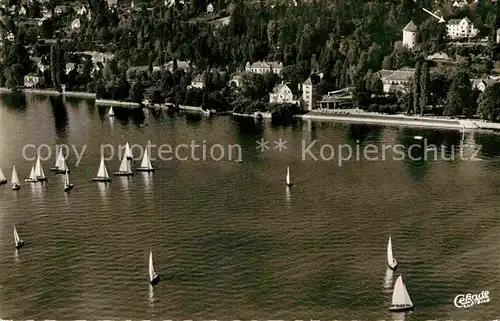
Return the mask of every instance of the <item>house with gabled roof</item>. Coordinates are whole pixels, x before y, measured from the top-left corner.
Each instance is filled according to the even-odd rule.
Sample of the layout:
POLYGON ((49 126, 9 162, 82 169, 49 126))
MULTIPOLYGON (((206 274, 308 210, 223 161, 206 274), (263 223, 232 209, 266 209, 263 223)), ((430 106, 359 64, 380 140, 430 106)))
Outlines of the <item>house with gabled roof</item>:
POLYGON ((450 19, 447 24, 447 34, 450 39, 471 38, 476 36, 480 31, 475 27, 473 23, 468 17, 460 19, 450 19))
POLYGON ((195 76, 195 77, 191 82, 191 88, 196 88, 203 89, 205 86, 205 76, 203 73, 195 76))
POLYGON ((282 83, 274 87, 272 94, 271 92, 270 94, 269 101, 271 103, 289 103, 296 104, 297 102, 298 101, 293 99, 293 94, 291 90, 286 84, 282 83))
POLYGON ((414 68, 402 68, 394 71, 388 70, 382 70, 378 72, 378 73, 383 84, 383 89, 385 93, 408 92, 408 87, 410 83, 411 78, 414 76, 415 70, 414 68))
POLYGON ((280 62, 274 62, 259 61, 251 63, 247 62, 245 67, 245 71, 250 72, 261 74, 268 73, 266 72, 271 72, 280 75, 283 68, 283 64, 280 62))
POLYGON ((471 79, 472 88, 480 91, 483 92, 485 91, 487 87, 489 87, 498 82, 497 80, 493 79, 471 79))

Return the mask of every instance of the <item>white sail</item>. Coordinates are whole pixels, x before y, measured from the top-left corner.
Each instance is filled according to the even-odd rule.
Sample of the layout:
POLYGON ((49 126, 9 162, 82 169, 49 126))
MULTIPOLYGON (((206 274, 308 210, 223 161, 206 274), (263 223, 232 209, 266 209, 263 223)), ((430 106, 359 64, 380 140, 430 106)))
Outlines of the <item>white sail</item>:
POLYGON ((14 226, 14 230, 13 230, 15 242, 16 246, 17 246, 20 240, 20 238, 16 229, 15 224, 14 226))
POLYGON ((64 161, 63 153, 62 151, 62 147, 61 147, 58 152, 55 164, 55 167, 58 168, 61 166, 61 161, 64 161))
POLYGON ((11 182, 14 185, 19 184, 19 180, 18 175, 16 171, 15 166, 13 168, 11 182))
POLYGON ((65 160, 63 159, 65 158, 62 158, 58 167, 59 170, 64 172, 68 170, 68 167, 65 160))
POLYGON ((35 170, 34 167, 31 167, 30 176, 28 177, 32 180, 36 180, 35 170))
POLYGON ((104 162, 104 158, 102 156, 99 169, 97 175, 98 178, 109 178, 109 175, 106 167, 104 162))
POLYGON ((69 176, 69 175, 67 171, 65 174, 65 185, 66 187, 70 185, 69 176))
POLYGON ((0 181, 5 181, 6 179, 6 178, 2 170, 1 169, 0 167, 0 181))
POLYGON ((387 258, 389 266, 393 266, 394 262, 393 264, 394 261, 392 249, 392 244, 391 237, 389 237, 387 248, 387 258))
POLYGON ((153 265, 153 260, 152 251, 150 251, 149 262, 149 277, 151 282, 154 279, 155 275, 155 273, 153 265))
POLYGON ((287 168, 286 183, 288 185, 290 185, 291 182, 290 177, 290 171, 288 166, 287 168))
POLYGON ((146 147, 145 151, 141 164, 141 168, 153 169, 151 163, 147 148, 146 147))
POLYGON ((395 305, 402 305, 413 306, 412 302, 405 286, 402 279, 402 276, 399 276, 394 286, 394 289, 392 297, 392 304, 395 305))
POLYGON ((45 178, 45 176, 42 165, 41 166, 41 161, 39 156, 38 155, 37 160, 35 167, 35 176, 38 178, 45 178))
POLYGON ((109 117, 110 116, 114 116, 114 112, 112 107, 111 106, 108 112, 109 117))
POLYGON ((133 155, 129 144, 127 141, 125 148, 125 156, 128 158, 133 158, 133 155))
POLYGON ((130 164, 125 154, 122 159, 119 170, 119 172, 130 172, 130 164))

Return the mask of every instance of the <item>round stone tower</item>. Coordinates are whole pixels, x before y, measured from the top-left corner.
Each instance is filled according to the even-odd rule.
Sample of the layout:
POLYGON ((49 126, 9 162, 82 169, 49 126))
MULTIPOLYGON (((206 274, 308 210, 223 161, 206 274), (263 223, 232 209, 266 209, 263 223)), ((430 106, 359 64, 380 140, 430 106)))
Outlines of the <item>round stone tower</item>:
POLYGON ((410 21, 405 27, 403 30, 403 45, 407 46, 408 48, 413 49, 417 43, 418 35, 418 28, 414 23, 413 21, 410 21))

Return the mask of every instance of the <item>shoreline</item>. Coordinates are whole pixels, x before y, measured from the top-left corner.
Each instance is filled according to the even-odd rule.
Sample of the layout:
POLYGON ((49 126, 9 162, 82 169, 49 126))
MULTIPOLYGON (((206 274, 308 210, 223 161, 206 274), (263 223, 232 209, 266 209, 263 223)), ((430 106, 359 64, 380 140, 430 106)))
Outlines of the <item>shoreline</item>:
MULTIPOLYGON (((313 111, 303 114, 293 116, 297 119, 320 121, 330 121, 348 123, 357 123, 383 125, 404 126, 418 128, 436 128, 461 130, 465 129, 474 130, 500 130, 500 123, 495 123, 477 119, 451 119, 439 116, 423 116, 391 115, 352 110, 340 110, 336 113, 325 113, 313 111)), ((28 94, 34 94, 58 96, 77 97, 93 99, 96 105, 139 108, 140 103, 102 99, 96 99, 96 93, 67 91, 63 93, 54 90, 25 88, 21 88, 20 92, 28 94)), ((272 119, 271 113, 265 112, 256 112, 252 114, 229 112, 231 116, 261 119, 272 119)), ((180 105, 179 110, 196 112, 200 112, 205 115, 209 116, 215 112, 206 110, 205 112, 201 107, 180 105)), ((170 104, 152 105, 145 105, 146 108, 153 108, 157 107, 164 108, 169 107, 170 104)), ((0 93, 11 93, 15 91, 5 87, 0 87, 0 93)))
MULTIPOLYGON (((53 96, 58 96, 62 95, 63 96, 74 97, 91 98, 95 99, 97 94, 93 93, 87 92, 65 91, 64 93, 54 90, 46 89, 24 88, 19 88, 19 92, 30 94, 48 95, 53 96)), ((0 87, 0 92, 11 93, 15 92, 17 91, 4 87, 0 87)))

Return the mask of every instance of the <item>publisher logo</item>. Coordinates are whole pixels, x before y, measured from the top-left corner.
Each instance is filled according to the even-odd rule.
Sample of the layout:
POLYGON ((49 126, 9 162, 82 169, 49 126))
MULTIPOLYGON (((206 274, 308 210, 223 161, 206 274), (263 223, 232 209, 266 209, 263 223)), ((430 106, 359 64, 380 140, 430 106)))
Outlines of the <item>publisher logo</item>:
POLYGON ((475 305, 486 303, 490 302, 489 293, 489 291, 483 291, 479 294, 474 294, 468 293, 464 295, 465 294, 460 294, 455 297, 454 301, 454 305, 458 308, 469 308, 475 305))

